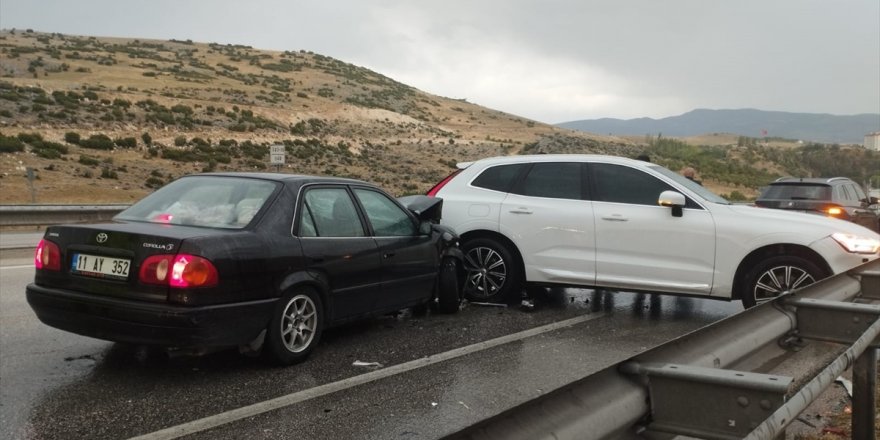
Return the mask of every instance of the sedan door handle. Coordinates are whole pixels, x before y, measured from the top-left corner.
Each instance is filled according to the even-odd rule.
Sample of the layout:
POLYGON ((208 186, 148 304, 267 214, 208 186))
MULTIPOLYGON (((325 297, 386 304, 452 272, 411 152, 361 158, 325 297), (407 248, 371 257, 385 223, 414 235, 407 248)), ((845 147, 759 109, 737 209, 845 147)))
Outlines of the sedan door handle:
POLYGON ((520 208, 513 209, 509 211, 510 213, 517 214, 532 214, 533 212, 529 209, 524 207, 520 207, 520 208))
POLYGON ((391 258, 395 256, 395 253, 385 253, 384 255, 383 253, 383 258, 387 259, 391 258))
POLYGON ((614 214, 610 216, 604 216, 600 217, 604 220, 609 221, 625 222, 629 220, 626 218, 619 214, 614 214))

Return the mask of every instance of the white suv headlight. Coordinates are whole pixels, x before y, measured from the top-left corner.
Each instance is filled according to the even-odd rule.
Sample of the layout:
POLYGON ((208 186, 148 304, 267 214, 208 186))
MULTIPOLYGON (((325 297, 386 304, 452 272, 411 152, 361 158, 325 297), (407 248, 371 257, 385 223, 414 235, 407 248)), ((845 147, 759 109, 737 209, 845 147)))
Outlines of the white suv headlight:
POLYGON ((872 254, 877 253, 880 248, 880 240, 866 237, 842 233, 835 233, 830 236, 845 249, 849 252, 860 254, 872 254))

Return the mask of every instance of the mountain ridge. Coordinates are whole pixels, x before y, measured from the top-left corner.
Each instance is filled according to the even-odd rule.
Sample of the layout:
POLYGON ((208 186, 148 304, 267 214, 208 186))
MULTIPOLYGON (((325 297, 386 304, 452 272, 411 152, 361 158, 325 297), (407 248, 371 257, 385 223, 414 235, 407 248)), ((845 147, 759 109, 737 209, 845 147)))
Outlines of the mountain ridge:
POLYGON ((880 113, 866 113, 851 115, 837 115, 826 113, 803 113, 761 110, 752 108, 732 109, 714 109, 698 108, 680 115, 655 119, 646 117, 630 119, 604 118, 563 122, 555 125, 563 128, 615 136, 628 135, 660 135, 682 137, 713 133, 730 133, 754 138, 769 137, 828 143, 851 144, 862 144, 864 135, 880 130, 880 113))

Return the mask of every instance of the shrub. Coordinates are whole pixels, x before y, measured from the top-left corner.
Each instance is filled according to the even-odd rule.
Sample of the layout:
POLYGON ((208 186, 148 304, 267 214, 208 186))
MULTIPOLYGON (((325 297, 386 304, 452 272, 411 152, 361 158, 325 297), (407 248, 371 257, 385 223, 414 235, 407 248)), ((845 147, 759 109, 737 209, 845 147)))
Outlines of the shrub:
POLYGON ((19 133, 17 136, 18 139, 25 143, 31 144, 38 141, 42 141, 43 139, 41 135, 37 133, 19 133))
POLYGON ((141 136, 143 143, 148 147, 152 145, 152 138, 149 133, 145 132, 141 135, 141 136))
POLYGON ((61 154, 66 154, 70 151, 67 146, 59 143, 48 141, 37 141, 30 144, 36 149, 42 149, 53 150, 61 154))
POLYGON ((185 136, 176 136, 174 140, 174 145, 179 147, 184 146, 187 144, 187 140, 185 136))
POLYGON ((95 166, 99 165, 100 161, 96 158, 90 156, 84 155, 80 155, 78 162, 81 164, 89 166, 95 166))
POLYGON ((103 178, 114 179, 118 179, 118 174, 114 171, 106 167, 102 168, 101 177, 103 178))
POLYGON ((190 107, 185 105, 179 104, 171 107, 171 111, 174 113, 183 113, 181 114, 189 115, 193 114, 193 109, 190 107))
POLYGON ((0 153, 24 152, 25 148, 24 143, 15 137, 8 137, 0 134, 0 153))
POLYGON ((163 180, 159 178, 154 176, 149 176, 145 182, 145 186, 149 188, 158 188, 164 185, 164 184, 163 180))
POLYGON ((210 159, 206 165, 202 168, 202 172, 212 172, 216 170, 217 165, 217 161, 213 159, 210 159))
POLYGON ((75 144, 76 145, 80 143, 81 139, 80 135, 78 133, 74 132, 67 132, 64 137, 65 141, 71 144, 75 144))
POLYGON ((85 148, 103 150, 112 150, 114 146, 113 140, 107 136, 103 134, 97 134, 91 136, 87 139, 81 140, 80 145, 85 148))
POLYGON ((33 152, 36 156, 47 159, 57 159, 61 158, 61 154, 59 151, 49 148, 33 148, 33 152))
POLYGON ((132 137, 127 137, 123 138, 119 138, 115 139, 114 143, 119 147, 124 148, 136 148, 137 144, 136 138, 132 137))

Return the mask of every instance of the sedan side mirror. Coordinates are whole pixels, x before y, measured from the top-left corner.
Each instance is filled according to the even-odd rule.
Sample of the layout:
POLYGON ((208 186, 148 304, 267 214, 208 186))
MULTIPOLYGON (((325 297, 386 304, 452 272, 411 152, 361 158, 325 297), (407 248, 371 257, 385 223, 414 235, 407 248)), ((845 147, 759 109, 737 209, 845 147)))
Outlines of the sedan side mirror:
POLYGON ((667 190, 661 193, 658 199, 658 205, 672 208, 672 215, 675 217, 683 217, 683 207, 685 206, 686 202, 685 196, 679 192, 667 190))
POLYGON ((431 234, 433 229, 432 225, 433 224, 429 221, 424 220, 420 222, 419 227, 419 233, 422 235, 429 235, 431 234))

